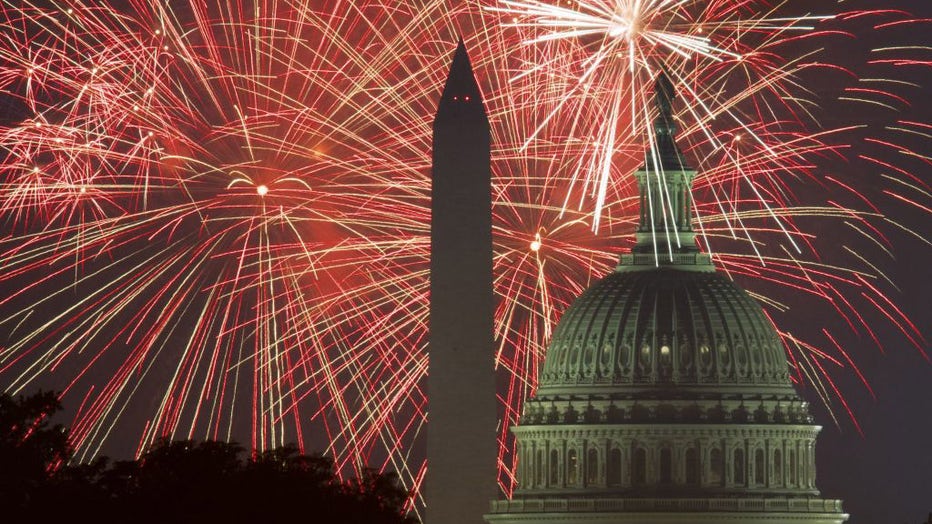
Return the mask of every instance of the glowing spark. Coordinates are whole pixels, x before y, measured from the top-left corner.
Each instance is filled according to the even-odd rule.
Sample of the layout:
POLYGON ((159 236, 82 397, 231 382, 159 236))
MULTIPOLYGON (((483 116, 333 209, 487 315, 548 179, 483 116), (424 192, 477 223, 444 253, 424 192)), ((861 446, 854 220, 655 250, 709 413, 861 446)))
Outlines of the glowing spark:
POLYGON ((531 251, 536 252, 540 250, 542 244, 540 234, 536 232, 534 240, 530 243, 530 247, 531 251))

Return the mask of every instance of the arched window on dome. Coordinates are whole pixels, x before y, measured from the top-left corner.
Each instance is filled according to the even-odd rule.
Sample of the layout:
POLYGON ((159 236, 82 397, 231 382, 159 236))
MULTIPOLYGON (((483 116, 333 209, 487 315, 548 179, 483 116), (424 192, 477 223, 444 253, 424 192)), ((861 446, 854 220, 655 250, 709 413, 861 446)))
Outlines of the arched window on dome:
POLYGON ((611 486, 619 486, 622 482, 622 454, 620 448, 612 448, 609 454, 608 469, 607 467, 608 484, 611 486))
POLYGON ((597 336, 593 334, 589 342, 586 346, 586 357, 585 364, 589 367, 594 367, 597 362, 599 351, 597 336))
POLYGON ((651 351, 651 347, 646 343, 641 346, 639 354, 639 362, 643 370, 644 369, 649 369, 651 365, 651 360, 652 356, 651 351))
POLYGON ((646 469, 647 471, 646 462, 646 450, 641 447, 637 447, 634 451, 633 456, 632 479, 633 484, 638 485, 642 485, 646 484, 646 469))
POLYGON ((709 484, 712 486, 722 486, 724 479, 725 466, 724 459, 724 455, 721 449, 717 448, 713 448, 710 452, 710 469, 709 484))
POLYGON ((698 486, 700 482, 700 468, 699 453, 695 447, 689 447, 685 453, 685 480, 687 485, 694 486, 698 486))
POLYGON ((765 484, 765 457, 763 449, 758 448, 755 452, 755 462, 754 466, 755 472, 755 484, 760 486, 765 484))
POLYGON ((599 482, 599 465, 598 454, 597 449, 591 448, 587 450, 586 465, 586 482, 588 486, 597 485, 599 482))
POLYGON ((672 450, 668 447, 663 447, 660 451, 660 476, 659 480, 661 484, 668 484, 672 483, 672 450))
MULTIPOLYGON (((626 375, 630 372, 631 363, 632 359, 631 352, 631 346, 628 344, 623 344, 618 351, 618 362, 621 368, 622 373, 626 375)), ((630 339, 630 332, 627 338, 630 339)))
POLYGON ((576 449, 570 449, 567 453, 567 485, 574 486, 578 484, 579 472, 578 455, 576 449))
POLYGON ((701 371, 706 374, 711 366, 712 362, 711 349, 707 344, 702 344, 699 348, 699 363, 701 371))
POLYGON ((736 484, 741 485, 745 484, 745 458, 743 449, 738 448, 734 450, 733 459, 734 472, 733 473, 733 482, 736 484))
POLYGON ((549 464, 549 482, 548 482, 550 486, 557 486, 559 483, 559 454, 557 449, 553 449, 550 451, 549 464))
MULTIPOLYGON (((600 361, 603 368, 610 366, 613 346, 613 343, 607 342, 602 345, 602 350, 601 357, 600 361)), ((609 336, 609 340, 614 340, 614 334, 609 336)))
POLYGON ((680 337, 677 348, 677 352, 679 357, 679 362, 680 372, 688 374, 693 367, 693 351, 691 348, 691 344, 685 335, 681 334, 680 337))
POLYGON ((718 363, 719 373, 729 374, 731 361, 731 356, 727 346, 723 343, 719 343, 718 348, 718 363))
POLYGON ((660 347, 659 354, 659 368, 660 376, 665 379, 669 379, 672 374, 672 351, 670 345, 665 344, 660 347))
POLYGON ((777 486, 783 486, 783 456, 781 450, 777 449, 774 451, 773 464, 773 479, 777 486))
POLYGON ((789 472, 789 482, 791 486, 795 486, 798 482, 797 477, 797 465, 796 458, 794 450, 790 449, 788 452, 789 472))

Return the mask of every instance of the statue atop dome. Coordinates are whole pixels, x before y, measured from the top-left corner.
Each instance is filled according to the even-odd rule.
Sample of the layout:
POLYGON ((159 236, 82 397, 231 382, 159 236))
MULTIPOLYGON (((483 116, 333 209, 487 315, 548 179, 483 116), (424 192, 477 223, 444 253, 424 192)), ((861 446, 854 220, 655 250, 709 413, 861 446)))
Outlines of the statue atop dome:
POLYGON ((682 153, 679 149, 675 140, 677 129, 673 112, 673 104, 676 97, 676 91, 666 72, 661 70, 655 81, 654 90, 654 102, 657 115, 654 120, 652 130, 648 134, 648 140, 651 145, 645 153, 645 166, 641 169, 646 171, 657 170, 665 172, 671 171, 690 170, 682 153))

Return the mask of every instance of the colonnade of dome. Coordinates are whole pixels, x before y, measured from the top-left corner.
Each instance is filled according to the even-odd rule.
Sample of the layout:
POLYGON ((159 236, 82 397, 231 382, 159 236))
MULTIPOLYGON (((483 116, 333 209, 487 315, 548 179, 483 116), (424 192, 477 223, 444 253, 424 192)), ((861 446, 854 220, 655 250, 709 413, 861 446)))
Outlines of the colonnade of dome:
POLYGON ((585 490, 592 495, 601 492, 656 492, 671 489, 678 491, 753 492, 815 494, 815 470, 814 453, 817 430, 811 426, 785 427, 750 427, 737 429, 730 425, 711 425, 685 432, 674 425, 629 425, 623 428, 540 429, 528 427, 516 432, 521 440, 518 474, 518 495, 541 494, 585 490))

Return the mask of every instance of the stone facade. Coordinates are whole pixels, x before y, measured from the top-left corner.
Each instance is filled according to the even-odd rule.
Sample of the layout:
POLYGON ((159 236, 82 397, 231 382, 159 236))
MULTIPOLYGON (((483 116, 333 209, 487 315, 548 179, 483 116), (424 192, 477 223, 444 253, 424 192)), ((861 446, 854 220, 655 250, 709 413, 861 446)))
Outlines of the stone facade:
POLYGON ((515 432, 520 442, 517 495, 544 495, 556 493, 573 493, 583 490, 590 494, 624 492, 694 491, 743 494, 750 491, 764 494, 815 495, 814 444, 818 430, 816 426, 789 426, 744 425, 739 428, 725 424, 706 425, 688 429, 676 424, 627 424, 623 425, 571 426, 556 428, 518 427, 515 432))

